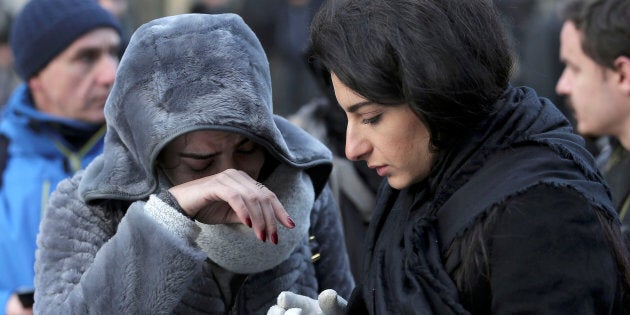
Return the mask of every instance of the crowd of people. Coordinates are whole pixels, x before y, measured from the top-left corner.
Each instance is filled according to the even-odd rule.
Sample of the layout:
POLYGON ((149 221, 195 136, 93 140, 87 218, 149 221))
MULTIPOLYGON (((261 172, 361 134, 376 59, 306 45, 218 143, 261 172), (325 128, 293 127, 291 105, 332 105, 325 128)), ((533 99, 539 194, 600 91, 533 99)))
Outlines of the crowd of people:
POLYGON ((0 65, 17 79, 3 81, 3 91, 10 90, 0 114, 0 243, 0 310, 7 314, 401 314, 630 314, 630 132, 630 3, 624 0, 559 0, 553 3, 533 0, 300 0, 251 2, 243 0, 196 1, 188 12, 153 19, 136 28, 125 22, 126 0, 29 0, 2 26, 4 47, 12 52, 0 65), (278 76, 300 87, 277 93, 278 76), (529 34, 545 28, 545 37, 529 34))

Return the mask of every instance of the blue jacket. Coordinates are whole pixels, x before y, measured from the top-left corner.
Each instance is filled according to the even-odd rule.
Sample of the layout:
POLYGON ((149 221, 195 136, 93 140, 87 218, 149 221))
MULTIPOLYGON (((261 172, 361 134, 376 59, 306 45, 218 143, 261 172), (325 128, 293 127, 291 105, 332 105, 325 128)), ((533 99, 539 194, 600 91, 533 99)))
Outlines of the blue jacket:
POLYGON ((97 155, 102 151, 105 128, 89 124, 51 116, 36 110, 26 84, 22 84, 14 92, 5 108, 0 126, 0 135, 8 138, 8 146, 0 149, 6 151, 6 161, 0 161, 0 165, 6 162, 5 167, 2 171, 2 185, 0 189, 0 251, 0 296, 0 309, 4 310, 8 297, 17 289, 24 288, 29 289, 33 287, 36 241, 41 215, 50 193, 61 180, 74 174, 78 169, 83 168, 97 155), (70 128, 79 132, 97 132, 77 151, 57 132, 61 128, 70 128))

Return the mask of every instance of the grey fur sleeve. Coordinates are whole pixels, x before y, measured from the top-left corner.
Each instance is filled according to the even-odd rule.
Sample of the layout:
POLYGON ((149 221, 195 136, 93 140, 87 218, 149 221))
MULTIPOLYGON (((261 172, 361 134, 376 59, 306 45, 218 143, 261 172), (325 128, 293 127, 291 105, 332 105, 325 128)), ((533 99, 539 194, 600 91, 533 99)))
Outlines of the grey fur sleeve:
POLYGON ((181 213, 155 195, 152 194, 144 207, 149 216, 153 217, 154 219, 163 224, 165 228, 174 233, 183 239, 187 239, 189 242, 193 242, 196 238, 200 231, 200 228, 190 218, 185 216, 181 213))
POLYGON ((35 313, 60 314, 155 314, 170 313, 179 302, 194 277, 199 275, 205 256, 189 238, 183 238, 168 230, 167 226, 146 213, 143 202, 134 202, 126 212, 107 210, 103 207, 86 205, 78 195, 76 187, 83 173, 79 173, 73 179, 61 182, 51 197, 40 227, 35 267, 35 313))
POLYGON ((341 225, 340 216, 338 208, 334 201, 332 193, 327 185, 320 195, 316 200, 311 216, 311 245, 315 245, 320 255, 318 260, 314 262, 319 286, 318 292, 328 289, 334 289, 338 294, 346 299, 349 298, 351 292, 354 287, 354 282, 349 265, 349 259, 346 252, 345 241, 341 225))

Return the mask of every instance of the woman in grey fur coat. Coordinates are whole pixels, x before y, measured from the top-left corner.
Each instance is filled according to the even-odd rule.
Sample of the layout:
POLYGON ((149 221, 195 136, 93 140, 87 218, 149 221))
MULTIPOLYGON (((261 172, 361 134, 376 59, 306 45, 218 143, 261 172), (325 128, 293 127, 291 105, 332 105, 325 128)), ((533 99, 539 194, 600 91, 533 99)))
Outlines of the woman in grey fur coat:
POLYGON ((354 284, 351 276, 336 207, 326 184, 331 167, 331 154, 321 143, 280 117, 272 114, 271 85, 267 59, 258 39, 237 15, 188 14, 157 19, 142 26, 133 35, 119 68, 115 84, 104 109, 108 126, 103 154, 77 175, 60 183, 50 200, 40 228, 36 258, 35 312, 61 314, 258 314, 266 312, 281 291, 291 291, 314 297, 324 288, 334 288, 346 298, 354 284))

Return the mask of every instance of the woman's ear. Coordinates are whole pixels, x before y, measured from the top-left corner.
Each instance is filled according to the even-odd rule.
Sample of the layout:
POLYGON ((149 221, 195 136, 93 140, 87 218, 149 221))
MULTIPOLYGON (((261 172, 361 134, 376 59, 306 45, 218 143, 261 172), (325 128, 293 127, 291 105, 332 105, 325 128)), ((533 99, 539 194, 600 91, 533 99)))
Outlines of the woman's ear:
POLYGON ((618 83, 621 90, 625 95, 630 96, 630 58, 626 56, 620 56, 615 59, 614 65, 616 70, 615 70, 618 75, 618 83))

